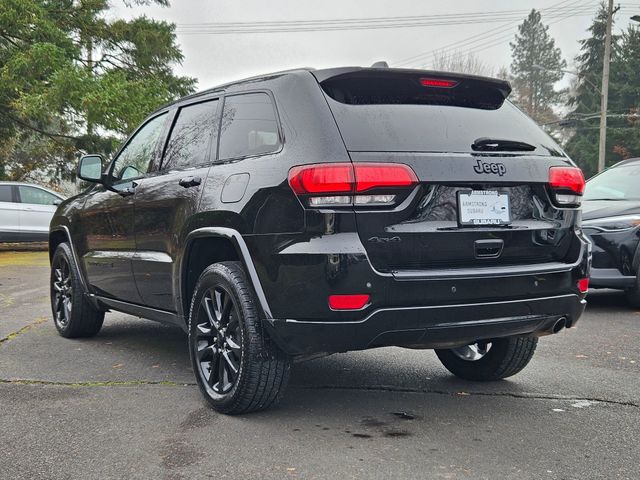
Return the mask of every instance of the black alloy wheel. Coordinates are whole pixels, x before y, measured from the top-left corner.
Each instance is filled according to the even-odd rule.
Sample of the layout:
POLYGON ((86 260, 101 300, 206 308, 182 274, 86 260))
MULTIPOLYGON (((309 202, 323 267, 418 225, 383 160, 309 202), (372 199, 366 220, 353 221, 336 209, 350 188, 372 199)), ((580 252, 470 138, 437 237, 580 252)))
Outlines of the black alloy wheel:
POLYGON ((105 312, 99 308, 87 298, 71 248, 68 243, 64 242, 57 246, 52 258, 50 281, 50 291, 52 314, 56 328, 60 335, 67 338, 90 337, 96 335, 100 330, 103 324, 105 312))
POLYGON ((54 321, 58 327, 63 329, 67 328, 71 320, 73 304, 73 289, 70 266, 66 258, 62 255, 56 257, 52 266, 52 282, 51 286, 52 306, 54 321))
POLYGON ((189 348, 192 365, 198 385, 206 400, 217 411, 227 414, 241 414, 265 409, 277 403, 282 396, 289 379, 291 360, 271 339, 265 330, 259 312, 259 306, 252 286, 241 263, 235 260, 211 265, 202 272, 193 293, 189 315, 189 348))
POLYGON ((205 384, 217 394, 224 394, 230 391, 237 379, 242 359, 242 330, 238 321, 239 315, 237 307, 231 294, 223 287, 219 285, 205 292, 200 303, 194 339, 198 361, 198 373, 205 384))

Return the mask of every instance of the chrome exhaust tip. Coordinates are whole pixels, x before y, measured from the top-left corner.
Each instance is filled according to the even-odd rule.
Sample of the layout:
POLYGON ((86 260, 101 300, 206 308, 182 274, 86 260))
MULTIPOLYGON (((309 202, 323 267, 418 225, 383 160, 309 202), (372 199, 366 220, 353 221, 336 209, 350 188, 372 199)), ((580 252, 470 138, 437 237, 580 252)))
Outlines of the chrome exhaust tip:
POLYGON ((562 330, 567 326, 567 321, 566 317, 560 317, 553 325, 551 332, 554 334, 558 333, 562 330))

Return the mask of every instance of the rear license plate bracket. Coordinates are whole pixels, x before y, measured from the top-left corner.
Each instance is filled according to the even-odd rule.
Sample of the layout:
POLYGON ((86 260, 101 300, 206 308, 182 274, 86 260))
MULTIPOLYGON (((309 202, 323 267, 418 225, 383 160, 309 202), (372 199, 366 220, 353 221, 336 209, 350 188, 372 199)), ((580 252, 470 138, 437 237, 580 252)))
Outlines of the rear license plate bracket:
POLYGON ((458 226, 463 227, 506 226, 511 223, 511 219, 509 201, 509 194, 495 190, 461 190, 457 192, 458 226))

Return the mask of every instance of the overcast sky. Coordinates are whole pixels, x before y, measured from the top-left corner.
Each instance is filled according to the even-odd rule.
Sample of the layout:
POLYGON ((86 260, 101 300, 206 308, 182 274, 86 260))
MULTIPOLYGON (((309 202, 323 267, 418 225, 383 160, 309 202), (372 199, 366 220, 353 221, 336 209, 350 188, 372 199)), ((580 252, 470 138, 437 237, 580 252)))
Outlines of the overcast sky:
MULTIPOLYGON (((428 67, 432 58, 431 52, 446 48, 463 52, 471 50, 484 62, 496 69, 510 64, 509 41, 513 38, 517 25, 532 7, 543 11, 543 22, 550 24, 550 32, 571 67, 579 47, 578 40, 584 38, 598 5, 598 1, 545 0, 457 0, 448 2, 428 0, 319 0, 172 0, 170 7, 124 7, 119 0, 112 0, 115 15, 126 17, 144 15, 178 24, 178 40, 185 58, 177 73, 197 78, 199 90, 251 75, 304 66, 319 68, 334 66, 356 65, 367 66, 378 60, 387 60, 391 66, 428 67), (267 33, 238 33, 210 34, 213 27, 193 25, 205 23, 332 20, 343 19, 368 19, 382 17, 427 16, 453 14, 469 14, 475 12, 499 12, 510 17, 499 22, 488 21, 486 16, 472 19, 472 23, 362 30, 267 33), (186 34, 195 29, 206 34, 186 34), (418 55, 424 55, 413 61, 407 60, 418 55), (449 46, 457 41, 459 46, 449 46)), ((640 13, 640 0, 621 2, 623 8, 616 16, 616 31, 627 27, 631 15, 640 13)))

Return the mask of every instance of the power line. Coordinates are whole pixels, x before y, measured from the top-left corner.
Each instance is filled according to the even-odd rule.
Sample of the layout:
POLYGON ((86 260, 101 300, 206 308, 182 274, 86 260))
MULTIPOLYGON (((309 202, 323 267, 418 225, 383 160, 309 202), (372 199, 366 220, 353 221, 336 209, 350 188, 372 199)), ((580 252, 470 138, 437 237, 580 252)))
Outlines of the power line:
MULTIPOLYGON (((455 48, 456 50, 462 47, 468 46, 472 47, 462 50, 461 54, 475 53, 499 45, 505 40, 513 36, 513 30, 523 19, 519 19, 518 21, 489 35, 484 34, 476 35, 476 39, 472 41, 470 40, 475 37, 470 37, 465 41, 460 41, 455 48), (496 36, 509 31, 507 35, 496 36)), ((438 52, 447 53, 451 53, 454 48, 445 46, 444 50, 437 49, 422 53, 422 54, 415 56, 416 60, 407 63, 415 64, 418 58, 424 59, 438 52)), ((557 21, 548 24, 553 24, 576 15, 573 9, 569 14, 565 13, 560 15, 548 15, 544 18, 549 18, 554 19, 560 17, 557 21)), ((573 0, 570 4, 565 6, 565 8, 571 9, 577 3, 582 3, 582 0, 573 0)), ((595 2, 592 2, 584 7, 591 9, 595 2)), ((408 62, 400 62, 399 65, 404 65, 408 62)), ((566 0, 557 5, 565 4, 566 0)), ((590 14, 593 12, 590 9, 590 14)))
MULTIPOLYGON (((501 44, 506 40, 512 37, 514 33, 509 33, 509 34, 488 40, 471 48, 455 52, 465 55, 474 54, 488 49, 501 44)), ((557 18, 556 20, 548 23, 547 25, 552 25, 577 15, 572 12, 567 14, 563 14, 560 18, 547 16, 547 18, 557 18)), ((425 58, 441 51, 437 49, 427 52, 425 52, 419 56, 425 58)), ((507 30, 512 30, 515 26, 507 28, 507 30)), ((394 63, 394 67, 399 65, 394 63)), ((415 64, 415 62, 410 62, 411 64, 415 64)), ((449 48, 449 53, 452 51, 449 48)), ((497 35, 500 32, 496 32, 497 35)), ((476 42, 471 42, 472 44, 476 42)))
MULTIPOLYGON (((485 38, 489 38, 511 29, 520 22, 513 22, 515 23, 510 22, 481 33, 444 45, 436 50, 432 50, 418 54, 402 59, 397 62, 393 65, 400 66, 411 63, 419 59, 430 55, 436 51, 441 52, 446 52, 456 50, 467 45, 472 44, 485 38)), ((572 0, 564 0, 543 10, 547 11, 552 8, 557 8, 572 0)), ((575 0, 565 7, 570 7, 576 3, 580 3, 580 0, 575 0)))
MULTIPOLYGON (((402 17, 382 17, 358 19, 353 18, 343 19, 252 22, 207 23, 178 24, 177 29, 178 33, 185 35, 202 34, 215 34, 276 33, 349 30, 399 28, 429 26, 459 25, 479 23, 505 22, 511 20, 520 20, 528 11, 520 10, 505 10, 507 11, 482 12, 402 17)), ((587 13, 586 6, 572 7, 573 3, 564 7, 560 6, 568 0, 543 10, 553 15, 568 13, 570 7, 573 15, 587 13)))

